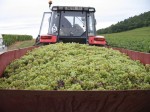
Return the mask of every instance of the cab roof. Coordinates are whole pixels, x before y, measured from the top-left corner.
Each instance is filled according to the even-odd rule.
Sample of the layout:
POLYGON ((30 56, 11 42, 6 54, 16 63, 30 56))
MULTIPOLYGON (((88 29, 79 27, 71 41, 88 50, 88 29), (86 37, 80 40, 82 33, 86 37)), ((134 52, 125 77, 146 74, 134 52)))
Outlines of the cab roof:
POLYGON ((84 11, 91 12, 95 12, 95 8, 93 7, 87 7, 73 6, 53 6, 52 9, 52 11, 84 11))

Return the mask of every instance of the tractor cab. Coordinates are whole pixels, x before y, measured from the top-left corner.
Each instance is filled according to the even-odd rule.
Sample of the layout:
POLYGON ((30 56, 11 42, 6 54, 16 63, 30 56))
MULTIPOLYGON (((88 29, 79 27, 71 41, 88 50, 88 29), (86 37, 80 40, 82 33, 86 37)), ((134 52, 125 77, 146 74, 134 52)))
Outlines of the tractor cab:
POLYGON ((96 36, 96 22, 94 14, 95 12, 95 8, 91 7, 82 7, 64 6, 53 6, 51 10, 53 11, 49 12, 46 12, 44 13, 40 28, 39 34, 36 40, 36 44, 41 44, 41 43, 45 44, 61 42, 67 43, 65 42, 70 42, 85 43, 97 45, 106 45, 105 38, 104 38, 100 36, 96 36), (45 33, 42 33, 42 31, 45 27, 46 28, 45 33), (48 22, 43 22, 46 20, 48 22), (47 25, 47 29, 46 27, 47 25))

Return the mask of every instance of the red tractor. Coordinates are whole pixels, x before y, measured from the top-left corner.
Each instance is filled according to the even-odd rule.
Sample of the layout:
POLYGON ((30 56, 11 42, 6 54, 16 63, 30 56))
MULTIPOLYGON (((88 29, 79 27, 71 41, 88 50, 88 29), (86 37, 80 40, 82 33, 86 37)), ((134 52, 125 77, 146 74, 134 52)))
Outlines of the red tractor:
MULTIPOLYGON (((53 6, 51 10, 53 11, 49 12, 44 12, 40 28, 39 34, 36 40, 36 44, 48 44, 60 42, 69 42, 86 43, 90 45, 106 45, 106 41, 104 37, 105 36, 96 36, 96 20, 94 15, 95 11, 95 8, 91 7, 82 7, 64 6, 53 6), (42 30, 43 30, 48 31, 43 34, 42 30), (47 29, 49 31, 45 30, 46 29, 47 29)), ((52 3, 50 1, 50 7, 52 3)))

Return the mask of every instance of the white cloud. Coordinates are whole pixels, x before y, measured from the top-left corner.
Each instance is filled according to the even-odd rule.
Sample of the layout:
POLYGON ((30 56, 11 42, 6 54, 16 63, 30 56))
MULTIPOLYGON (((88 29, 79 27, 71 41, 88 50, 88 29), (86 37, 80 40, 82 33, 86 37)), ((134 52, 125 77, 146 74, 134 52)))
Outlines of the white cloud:
MULTIPOLYGON (((48 0, 1 0, 0 3, 0 33, 11 33, 32 34, 35 38, 38 34, 38 31, 40 26, 41 18, 42 20, 42 15, 44 11, 49 11, 48 2, 48 0)), ((102 28, 104 28, 123 20, 129 17, 148 11, 150 11, 150 1, 148 0, 53 0, 53 5, 57 5, 62 6, 60 5, 71 6, 91 6, 96 8, 96 13, 97 25, 97 29, 102 28)))

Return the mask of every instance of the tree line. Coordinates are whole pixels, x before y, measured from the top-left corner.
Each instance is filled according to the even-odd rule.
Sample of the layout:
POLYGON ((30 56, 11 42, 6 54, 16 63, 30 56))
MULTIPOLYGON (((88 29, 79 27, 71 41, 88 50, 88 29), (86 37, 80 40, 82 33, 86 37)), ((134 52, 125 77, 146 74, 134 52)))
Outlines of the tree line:
POLYGON ((97 30, 97 34, 104 34, 115 33, 125 31, 134 29, 144 27, 150 26, 150 11, 143 13, 137 16, 132 17, 128 17, 130 18, 123 20, 125 21, 121 21, 116 24, 110 26, 106 28, 97 30))

